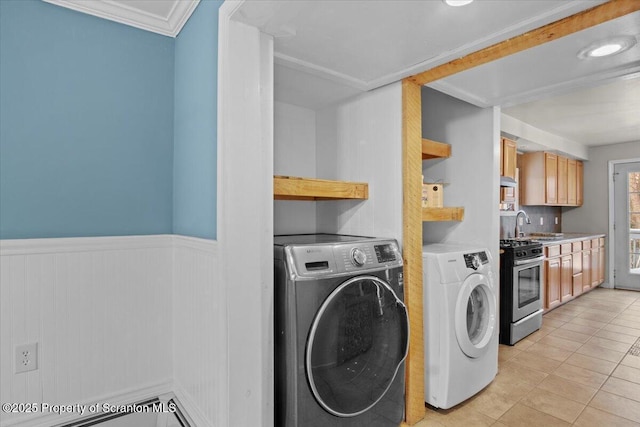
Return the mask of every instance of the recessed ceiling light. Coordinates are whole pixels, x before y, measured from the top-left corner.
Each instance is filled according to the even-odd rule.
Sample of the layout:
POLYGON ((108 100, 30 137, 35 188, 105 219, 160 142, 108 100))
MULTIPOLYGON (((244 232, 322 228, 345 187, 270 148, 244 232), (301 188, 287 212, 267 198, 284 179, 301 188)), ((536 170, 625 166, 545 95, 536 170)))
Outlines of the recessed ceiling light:
POLYGON ((471 3, 474 0, 443 0, 447 5, 456 7, 461 6, 463 6, 471 3))
POLYGON ((623 36, 608 39, 593 43, 578 52, 578 57, 582 59, 603 57, 621 53, 633 47, 637 42, 636 38, 632 36, 623 36))

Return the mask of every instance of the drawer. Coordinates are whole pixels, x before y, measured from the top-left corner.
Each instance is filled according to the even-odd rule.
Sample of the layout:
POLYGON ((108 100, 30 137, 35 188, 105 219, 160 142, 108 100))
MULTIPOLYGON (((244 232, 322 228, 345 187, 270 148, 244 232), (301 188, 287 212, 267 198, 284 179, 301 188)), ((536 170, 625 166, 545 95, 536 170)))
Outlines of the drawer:
POLYGON ((561 254, 563 255, 570 254, 572 251, 572 245, 571 243, 567 243, 565 244, 561 244, 561 254))
POLYGON ((598 248, 599 246, 599 240, 597 237, 596 239, 592 239, 591 242, 591 248, 598 248))
POLYGON ((599 238, 599 245, 600 247, 604 247, 605 245, 605 239, 606 238, 603 237, 599 238))
POLYGON ((545 254, 547 258, 555 257, 560 255, 560 245, 553 245, 545 247, 545 254))
POLYGON ((583 250, 592 248, 591 247, 591 240, 586 240, 582 241, 582 248, 583 250))
POLYGON ((578 252, 582 250, 582 242, 580 241, 578 242, 576 242, 572 243, 572 252, 578 252))

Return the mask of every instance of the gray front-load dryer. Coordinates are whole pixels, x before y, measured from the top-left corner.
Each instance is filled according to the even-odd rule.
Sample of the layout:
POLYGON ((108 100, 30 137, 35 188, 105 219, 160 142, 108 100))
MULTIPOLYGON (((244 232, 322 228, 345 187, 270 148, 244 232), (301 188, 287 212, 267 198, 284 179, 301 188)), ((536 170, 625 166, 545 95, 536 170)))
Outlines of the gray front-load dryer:
POLYGON ((311 234, 279 236, 274 237, 275 300, 275 427, 319 427, 338 426, 397 427, 404 418, 404 362, 408 348, 408 317, 404 303, 402 259, 396 240, 340 235, 311 234))

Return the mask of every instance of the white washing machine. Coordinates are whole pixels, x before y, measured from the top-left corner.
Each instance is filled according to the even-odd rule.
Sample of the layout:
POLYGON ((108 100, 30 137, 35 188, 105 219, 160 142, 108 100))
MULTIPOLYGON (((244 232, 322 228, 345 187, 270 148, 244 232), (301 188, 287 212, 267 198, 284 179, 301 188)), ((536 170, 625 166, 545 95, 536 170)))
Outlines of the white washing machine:
POLYGON ((497 373, 498 359, 498 324, 497 289, 495 283, 490 252, 486 249, 476 247, 444 244, 431 244, 423 247, 423 274, 425 369, 425 401, 432 406, 445 409, 453 407, 474 395, 491 383, 497 373))

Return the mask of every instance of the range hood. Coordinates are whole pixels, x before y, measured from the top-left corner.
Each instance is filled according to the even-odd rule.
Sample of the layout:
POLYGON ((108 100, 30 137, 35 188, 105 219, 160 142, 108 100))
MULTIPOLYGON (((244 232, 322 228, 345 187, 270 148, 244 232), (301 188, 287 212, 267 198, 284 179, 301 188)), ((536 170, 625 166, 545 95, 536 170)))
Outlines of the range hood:
POLYGON ((503 187, 515 187, 517 186, 517 182, 513 178, 505 176, 500 176, 500 186, 503 187))

